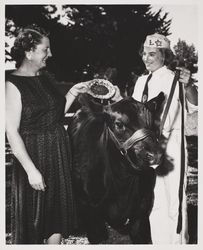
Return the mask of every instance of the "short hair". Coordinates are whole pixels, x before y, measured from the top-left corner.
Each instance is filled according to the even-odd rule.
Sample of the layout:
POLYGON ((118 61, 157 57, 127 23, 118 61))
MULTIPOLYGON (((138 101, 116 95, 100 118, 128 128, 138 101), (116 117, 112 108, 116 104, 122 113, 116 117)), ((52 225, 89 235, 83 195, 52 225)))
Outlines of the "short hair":
POLYGON ((172 63, 174 59, 174 55, 172 51, 173 50, 163 48, 159 48, 159 52, 160 51, 164 58, 164 65, 168 66, 172 64, 170 63, 172 63))
POLYGON ((43 37, 48 37, 49 35, 50 34, 43 29, 44 28, 39 27, 35 24, 33 24, 31 25, 21 29, 20 30, 14 42, 14 46, 11 49, 11 55, 12 59, 16 61, 16 68, 20 67, 25 57, 25 53, 26 51, 30 51, 31 49, 35 49, 38 44, 40 44, 43 37))
MULTIPOLYGON (((174 59, 174 55, 172 51, 172 50, 165 48, 158 48, 158 49, 161 53, 164 58, 164 65, 168 66, 167 67, 171 65, 174 59)), ((143 53, 144 47, 142 43, 140 50, 139 51, 139 55, 142 56, 143 56, 143 53)))

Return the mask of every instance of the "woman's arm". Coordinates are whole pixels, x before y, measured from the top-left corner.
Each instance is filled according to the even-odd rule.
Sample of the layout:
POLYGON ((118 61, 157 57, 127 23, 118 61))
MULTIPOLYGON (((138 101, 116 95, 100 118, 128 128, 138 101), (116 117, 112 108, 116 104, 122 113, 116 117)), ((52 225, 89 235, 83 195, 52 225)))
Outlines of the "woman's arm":
POLYGON ((193 83, 189 83, 186 87, 185 85, 185 93, 187 94, 185 94, 188 101, 192 104, 196 106, 198 105, 198 92, 196 87, 193 83))
POLYGON ((65 96, 66 100, 66 103, 64 113, 68 112, 69 109, 72 104, 76 98, 80 93, 84 93, 87 92, 88 88, 88 85, 90 81, 85 81, 87 82, 83 82, 76 84, 69 90, 65 96))
POLYGON ((188 101, 192 104, 196 106, 198 105, 198 94, 197 89, 193 83, 191 79, 191 72, 188 70, 184 68, 179 68, 179 67, 176 69, 180 69, 180 76, 179 81, 184 84, 185 90, 185 94, 188 101))
POLYGON ((111 99, 112 101, 117 102, 123 99, 123 97, 122 97, 119 89, 118 86, 114 85, 115 91, 115 93, 111 99))
POLYGON ((19 133, 19 129, 21 117, 22 105, 21 100, 21 96, 19 90, 10 82, 6 82, 6 131, 7 137, 13 153, 18 160, 21 164, 28 176, 28 179, 30 184, 34 189, 39 190, 43 190, 43 192, 45 188, 45 184, 43 178, 41 174, 35 166, 27 152, 25 145, 19 133))

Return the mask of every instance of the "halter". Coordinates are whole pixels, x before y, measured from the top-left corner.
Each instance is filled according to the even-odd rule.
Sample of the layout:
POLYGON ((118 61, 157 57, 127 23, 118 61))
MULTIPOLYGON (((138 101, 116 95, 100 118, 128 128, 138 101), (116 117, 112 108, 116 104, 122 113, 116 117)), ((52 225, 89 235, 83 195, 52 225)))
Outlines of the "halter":
POLYGON ((148 137, 152 137, 152 132, 150 130, 146 129, 142 128, 144 129, 140 129, 133 133, 133 135, 128 139, 126 141, 122 146, 125 151, 126 151, 132 147, 136 142, 143 140, 148 137))
POLYGON ((127 151, 136 143, 143 140, 148 137, 152 137, 152 132, 148 129, 142 128, 144 129, 140 129, 133 133, 131 137, 126 140, 123 144, 120 143, 111 129, 108 126, 108 130, 111 136, 114 140, 117 147, 122 155, 124 156, 134 169, 139 170, 140 170, 132 161, 128 155, 128 153, 127 151))

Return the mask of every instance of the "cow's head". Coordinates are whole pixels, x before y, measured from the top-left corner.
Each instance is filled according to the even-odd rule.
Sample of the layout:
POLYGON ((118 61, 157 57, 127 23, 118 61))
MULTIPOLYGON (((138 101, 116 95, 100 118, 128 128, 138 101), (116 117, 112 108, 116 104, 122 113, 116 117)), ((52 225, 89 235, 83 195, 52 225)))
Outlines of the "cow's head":
POLYGON ((120 101, 109 106, 105 106, 105 111, 109 114, 110 118, 109 127, 122 147, 125 152, 136 165, 143 167, 155 164, 159 164, 162 156, 162 151, 158 143, 157 136, 159 129, 157 125, 159 124, 158 118, 163 106, 162 104, 165 98, 163 93, 161 92, 158 96, 146 103, 142 103, 137 101, 132 98, 127 98, 120 101))
POLYGON ((158 96, 146 103, 142 103, 137 101, 132 98, 126 98, 113 104, 104 106, 96 102, 87 94, 82 94, 79 99, 82 106, 81 110, 79 110, 75 117, 74 126, 72 132, 77 137, 79 137, 78 144, 81 139, 86 140, 86 145, 94 150, 95 146, 95 142, 99 140, 104 129, 108 128, 110 132, 110 136, 122 149, 122 150, 139 168, 146 167, 153 164, 159 164, 161 159, 162 152, 157 139, 157 117, 161 110, 164 99, 164 94, 160 93, 158 96))

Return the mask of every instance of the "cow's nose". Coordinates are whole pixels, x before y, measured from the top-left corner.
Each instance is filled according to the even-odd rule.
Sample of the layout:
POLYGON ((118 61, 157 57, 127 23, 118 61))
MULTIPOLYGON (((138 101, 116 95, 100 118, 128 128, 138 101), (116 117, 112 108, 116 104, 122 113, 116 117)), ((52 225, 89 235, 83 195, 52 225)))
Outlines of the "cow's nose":
POLYGON ((164 154, 163 153, 162 151, 158 153, 157 156, 157 164, 161 165, 160 164, 162 163, 164 154))
POLYGON ((160 165, 161 164, 163 159, 163 155, 162 151, 158 152, 154 155, 154 160, 152 164, 156 164, 160 165))
POLYGON ((149 165, 156 164, 160 164, 162 160, 163 156, 162 152, 157 152, 156 154, 152 152, 148 152, 146 153, 146 157, 147 161, 151 164, 149 165))
POLYGON ((154 161, 155 157, 155 155, 153 153, 149 152, 146 153, 146 157, 148 161, 149 163, 150 161, 150 163, 154 161))

